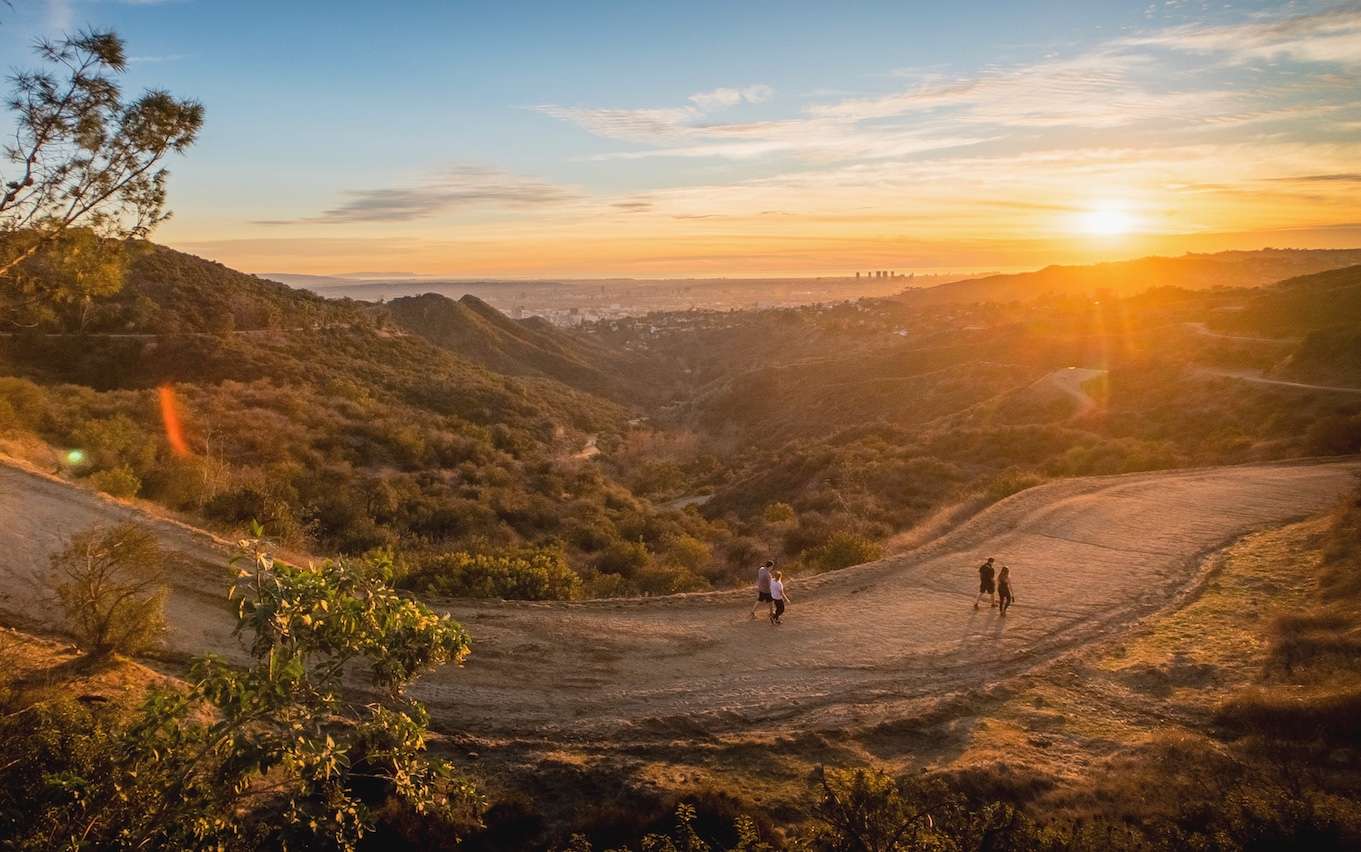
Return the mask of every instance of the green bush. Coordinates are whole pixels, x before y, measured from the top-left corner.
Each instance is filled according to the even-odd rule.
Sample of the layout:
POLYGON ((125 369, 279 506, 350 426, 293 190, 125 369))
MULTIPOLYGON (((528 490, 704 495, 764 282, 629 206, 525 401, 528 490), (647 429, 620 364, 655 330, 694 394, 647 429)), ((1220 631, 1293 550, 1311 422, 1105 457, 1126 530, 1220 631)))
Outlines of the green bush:
POLYGON ((680 534, 668 536, 665 543, 665 556, 667 561, 691 571, 699 571, 709 564, 712 559, 712 551, 709 545, 694 536, 680 534))
POLYGON ((984 493, 986 499, 995 502, 1019 492, 1041 484, 1045 481, 1044 477, 1030 472, 1013 470, 1008 470, 995 477, 987 486, 984 493))
POLYGON ((118 498, 130 498, 135 496, 139 493, 142 483, 140 479, 127 465, 123 464, 116 467, 98 471, 92 474, 88 478, 91 483, 102 492, 118 498))
POLYGON ((804 553, 804 561, 816 571, 830 571, 877 560, 882 556, 882 546, 862 536, 851 533, 834 533, 826 542, 804 553))
POLYGON ((618 575, 630 579, 651 564, 651 553, 642 541, 619 541, 612 544, 599 554, 594 564, 595 569, 602 573, 618 575))
POLYGON ((83 450, 96 468, 113 468, 124 464, 138 471, 148 469, 155 461, 155 445, 152 438, 152 431, 144 427, 126 415, 120 414, 111 417, 86 420, 78 425, 71 435, 73 446, 83 450))
POLYGON ((775 502, 767 505, 762 514, 762 518, 766 524, 776 525, 794 522, 796 518, 796 513, 793 507, 785 502, 775 502))
POLYGON ((497 554, 445 553, 425 559, 407 582, 412 585, 452 596, 528 600, 571 600, 581 596, 583 587, 581 579, 567 564, 561 550, 542 549, 519 553, 497 554))

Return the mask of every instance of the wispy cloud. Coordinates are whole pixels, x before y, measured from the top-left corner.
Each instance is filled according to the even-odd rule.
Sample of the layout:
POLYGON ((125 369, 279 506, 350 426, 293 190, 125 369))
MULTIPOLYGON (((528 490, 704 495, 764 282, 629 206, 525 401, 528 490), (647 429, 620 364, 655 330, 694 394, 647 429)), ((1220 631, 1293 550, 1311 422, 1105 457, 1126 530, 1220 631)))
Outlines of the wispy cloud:
POLYGON ((1283 182, 1326 183, 1361 183, 1361 172, 1348 172, 1344 173, 1300 175, 1271 178, 1272 181, 1283 182))
POLYGON ((315 216, 283 220, 257 220, 254 224, 275 225, 306 224, 344 224, 366 222, 401 222, 427 218, 452 209, 485 206, 524 208, 563 204, 578 197, 574 192, 559 186, 498 171, 473 167, 456 167, 427 182, 416 186, 350 190, 345 192, 346 201, 315 216))
POLYGON ((871 98, 850 99, 809 107, 812 116, 858 122, 928 113, 948 113, 951 120, 968 124, 986 124, 1012 128, 1041 128, 1052 127, 1105 128, 1120 127, 1160 117, 1181 114, 1193 106, 1203 109, 1214 99, 1223 99, 1224 93, 1158 90, 1136 78, 1136 73, 1147 71, 1153 60, 1147 56, 1099 48, 1072 58, 1052 59, 1011 67, 994 67, 972 76, 952 78, 932 75, 899 92, 871 98))
POLYGON ((768 85, 758 84, 741 88, 720 88, 707 92, 693 94, 688 99, 701 110, 710 111, 735 106, 745 103, 760 103, 770 100, 774 94, 774 89, 768 85))
POLYGON ((1150 35, 1125 38, 1124 44, 1135 46, 1152 46, 1192 52, 1225 54, 1236 61, 1283 59, 1311 63, 1332 63, 1349 66, 1361 65, 1361 4, 1348 3, 1319 13, 1285 17, 1262 18, 1228 25, 1189 24, 1150 35))
POLYGON ((554 118, 575 124, 600 137, 624 141, 650 143, 681 140, 703 131, 703 124, 710 113, 744 104, 762 103, 774 96, 774 89, 766 84, 754 84, 745 87, 721 88, 689 95, 689 105, 671 107, 647 108, 573 107, 554 104, 540 104, 531 109, 554 118))

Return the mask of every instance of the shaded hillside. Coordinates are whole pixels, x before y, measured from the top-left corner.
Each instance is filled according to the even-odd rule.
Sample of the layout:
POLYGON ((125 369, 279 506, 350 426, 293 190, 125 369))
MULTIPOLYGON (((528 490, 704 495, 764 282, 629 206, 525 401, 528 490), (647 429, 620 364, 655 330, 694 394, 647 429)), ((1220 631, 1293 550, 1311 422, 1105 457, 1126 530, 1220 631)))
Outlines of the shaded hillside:
POLYGON ((1235 311, 1221 313, 1213 317, 1210 324, 1221 330, 1275 337, 1298 336, 1311 331, 1332 327, 1361 324, 1361 264, 1343 268, 1290 278, 1250 295, 1235 311))
POLYGON ((636 372, 627 354, 610 349, 595 340, 557 328, 540 318, 519 321, 511 319, 475 296, 466 295, 457 301, 429 292, 420 296, 394 298, 382 307, 398 328, 419 336, 441 348, 482 365, 491 370, 509 375, 549 377, 588 392, 605 394, 618 399, 636 396, 645 386, 628 381, 636 372))
POLYGON ((1361 386, 1361 264, 1340 269, 1291 278, 1257 292, 1253 292, 1231 311, 1219 312, 1212 316, 1209 324, 1222 333, 1299 340, 1286 359, 1272 372, 1280 377, 1315 383, 1361 386))
POLYGON ((1104 293, 1114 296, 1130 296, 1151 288, 1169 286, 1195 290, 1223 287, 1259 287, 1293 276, 1304 275, 1361 263, 1361 250, 1286 250, 1268 249, 1260 251, 1190 254, 1179 257, 1153 257, 1083 266, 1051 266, 1034 272, 996 275, 905 292, 898 298, 911 305, 1025 301, 1047 296, 1095 296, 1104 293))
POLYGON ((112 297, 98 301, 82 313, 67 315, 60 330, 114 333, 155 333, 162 334, 300 328, 350 322, 358 318, 352 302, 324 299, 314 294, 233 270, 221 264, 150 243, 130 243, 130 260, 123 289, 112 297))

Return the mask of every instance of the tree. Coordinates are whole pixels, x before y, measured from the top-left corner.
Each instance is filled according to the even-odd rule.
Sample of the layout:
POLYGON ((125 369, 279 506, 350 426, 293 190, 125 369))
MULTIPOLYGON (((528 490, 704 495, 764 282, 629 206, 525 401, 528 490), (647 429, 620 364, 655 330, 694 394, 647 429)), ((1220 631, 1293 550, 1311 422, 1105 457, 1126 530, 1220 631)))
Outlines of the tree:
POLYGON ((166 560, 152 533, 134 524, 128 523, 108 528, 95 527, 74 535, 65 549, 51 557, 53 584, 68 627, 82 649, 97 655, 119 652, 130 654, 144 650, 155 642, 165 630, 163 574, 166 560))
MULTIPOLYGON (((247 638, 250 660, 243 667, 214 656, 197 659, 190 668, 187 687, 154 689, 141 709, 127 722, 104 720, 76 731, 67 766, 52 766, 52 753, 14 748, 20 756, 0 765, 0 784, 26 778, 24 819, 6 838, 6 849, 171 849, 326 848, 351 850, 374 827, 380 807, 401 808, 443 825, 450 833, 477 824, 482 800, 446 763, 425 754, 428 716, 423 706, 405 695, 406 686, 422 671, 465 658, 469 639, 458 623, 400 595, 364 566, 341 562, 301 567, 274 561, 259 538, 243 541, 245 554, 229 597, 237 601, 238 633, 247 638), (367 668, 366 685, 355 680, 367 668)), ((10 734, 7 717, 0 719, 0 735, 10 734)))
POLYGON ((16 73, 7 106, 15 116, 15 136, 3 149, 0 195, 0 319, 12 324, 34 325, 58 306, 87 304, 92 297, 118 291, 123 279, 123 240, 145 238, 168 214, 165 205, 167 171, 160 165, 169 154, 183 152, 194 142, 203 122, 203 106, 196 101, 176 99, 165 91, 153 90, 126 101, 116 79, 127 67, 123 42, 115 33, 88 31, 56 41, 40 41, 36 51, 50 69, 16 73))

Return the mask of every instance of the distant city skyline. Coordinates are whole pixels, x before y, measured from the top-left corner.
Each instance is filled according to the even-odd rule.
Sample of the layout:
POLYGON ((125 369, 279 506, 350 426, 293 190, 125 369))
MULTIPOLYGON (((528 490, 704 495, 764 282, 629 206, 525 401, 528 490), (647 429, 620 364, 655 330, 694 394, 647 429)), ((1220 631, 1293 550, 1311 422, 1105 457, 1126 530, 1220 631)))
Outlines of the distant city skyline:
POLYGON ((250 271, 338 275, 369 269, 462 278, 852 276, 876 271, 1000 270, 1232 248, 1361 247, 1361 3, 1041 2, 971 4, 759 2, 662 4, 576 3, 213 3, 206 0, 49 0, 0 9, 0 52, 7 70, 34 66, 33 39, 86 28, 114 28, 129 44, 128 89, 160 87, 205 103, 208 120, 199 144, 169 165, 171 219, 155 240, 250 271))

